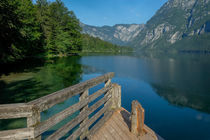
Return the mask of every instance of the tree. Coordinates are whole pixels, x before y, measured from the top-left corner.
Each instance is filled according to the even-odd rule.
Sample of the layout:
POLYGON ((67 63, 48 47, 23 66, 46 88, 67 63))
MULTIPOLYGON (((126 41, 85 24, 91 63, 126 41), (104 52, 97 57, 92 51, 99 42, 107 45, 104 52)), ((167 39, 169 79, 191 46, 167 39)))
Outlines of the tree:
POLYGON ((42 35, 39 24, 36 19, 36 15, 35 11, 34 6, 30 0, 1 0, 0 3, 0 57, 1 61, 0 63, 2 63, 25 57, 25 56, 30 55, 33 51, 33 55, 36 52, 40 52, 41 50, 42 35))
POLYGON ((41 23, 42 29, 43 29, 46 41, 46 49, 48 53, 53 54, 67 54, 73 52, 71 51, 76 51, 81 50, 81 43, 82 45, 81 39, 81 35, 80 33, 81 29, 79 25, 79 22, 75 15, 72 11, 68 11, 68 10, 60 0, 56 0, 55 2, 49 3, 45 0, 38 0, 37 2, 38 16, 41 23))

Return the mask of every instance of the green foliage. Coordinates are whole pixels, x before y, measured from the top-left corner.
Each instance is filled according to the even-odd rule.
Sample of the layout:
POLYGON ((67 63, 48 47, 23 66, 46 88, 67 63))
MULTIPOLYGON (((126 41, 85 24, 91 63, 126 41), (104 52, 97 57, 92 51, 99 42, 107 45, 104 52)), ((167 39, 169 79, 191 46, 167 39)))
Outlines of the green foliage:
POLYGON ((69 11, 64 5, 64 3, 59 0, 52 2, 45 0, 37 0, 35 4, 32 3, 32 0, 0 0, 0 5, 0 63, 6 63, 17 60, 22 59, 29 56, 36 56, 42 54, 47 54, 47 56, 67 55, 71 53, 80 52, 84 49, 84 51, 95 51, 93 52, 100 51, 98 52, 106 51, 113 52, 120 51, 128 49, 126 48, 121 49, 117 46, 107 42, 105 42, 97 38, 90 37, 86 35, 81 36, 81 28, 78 20, 75 15, 73 11, 69 11))
POLYGON ((40 43, 41 45, 42 36, 41 29, 36 19, 36 12, 34 8, 34 6, 30 0, 1 0, 0 3, 0 35, 0 44, 1 42, 0 55, 1 63, 2 63, 16 59, 22 58, 32 53, 36 53, 41 51, 42 49, 40 43))
POLYGON ((39 19, 41 25, 45 36, 46 49, 49 54, 55 54, 55 55, 59 54, 61 55, 71 53, 72 51, 76 51, 81 50, 81 29, 79 25, 79 21, 76 17, 73 11, 68 11, 68 10, 60 0, 56 0, 55 2, 50 3, 45 0, 38 0, 37 3, 37 12, 39 19))
POLYGON ((83 40, 82 51, 85 52, 131 52, 133 51, 131 47, 121 47, 108 42, 102 40, 98 38, 92 37, 86 34, 83 34, 82 36, 83 40))
POLYGON ((37 4, 33 4, 31 0, 0 0, 0 41, 1 45, 0 50, 0 55, 1 63, 5 63, 13 61, 45 52, 52 55, 65 54, 71 53, 73 51, 77 50, 81 50, 82 39, 80 34, 81 30, 78 19, 76 17, 73 12, 68 10, 60 0, 50 3, 46 0, 37 0, 37 4))

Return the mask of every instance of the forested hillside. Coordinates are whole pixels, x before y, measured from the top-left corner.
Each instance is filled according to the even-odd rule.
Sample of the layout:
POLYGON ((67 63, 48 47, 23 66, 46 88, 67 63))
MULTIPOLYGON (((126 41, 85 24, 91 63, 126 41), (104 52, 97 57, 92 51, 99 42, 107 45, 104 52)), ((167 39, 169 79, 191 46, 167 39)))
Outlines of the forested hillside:
POLYGON ((83 34, 82 36, 83 40, 82 49, 83 52, 132 52, 133 49, 130 47, 121 47, 117 45, 113 44, 109 42, 104 41, 99 38, 95 37, 93 37, 87 34, 83 34))
MULTIPOLYGON (((32 56, 36 56, 42 54, 49 56, 53 56, 58 55, 62 56, 74 52, 78 52, 82 51, 83 40, 81 32, 82 32, 79 22, 73 11, 69 11, 61 0, 57 0, 54 2, 49 2, 46 0, 37 0, 35 4, 30 0, 1 0, 0 3, 0 63, 6 63, 32 56)), ((98 40, 96 45, 97 47, 94 46, 94 49, 88 47, 88 49, 93 50, 97 49, 104 50, 100 48, 100 44, 103 44, 103 49, 107 44, 107 47, 112 46, 111 44, 102 42, 102 43, 98 40)), ((85 35, 85 42, 88 39, 94 39, 85 35)))
POLYGON ((0 38, 1 46, 0 53, 1 62, 15 61, 14 60, 41 53, 54 54, 65 54, 70 52, 73 50, 81 50, 81 38, 79 22, 73 12, 68 10, 60 0, 50 3, 45 0, 37 0, 37 4, 33 4, 31 0, 1 0, 0 5, 1 16, 0 21, 0 31, 1 29, 0 38))

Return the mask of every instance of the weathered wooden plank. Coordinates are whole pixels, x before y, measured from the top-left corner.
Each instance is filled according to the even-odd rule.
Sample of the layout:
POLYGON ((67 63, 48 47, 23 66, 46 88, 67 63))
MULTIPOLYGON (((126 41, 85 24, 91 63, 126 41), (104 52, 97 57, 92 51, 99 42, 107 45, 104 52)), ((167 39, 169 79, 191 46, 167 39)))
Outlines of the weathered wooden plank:
MULTIPOLYGON (((106 94, 107 92, 113 88, 111 84, 110 86, 106 87, 103 88, 97 91, 88 97, 90 102, 101 96, 102 94, 106 94)), ((108 92, 108 94, 109 94, 109 93, 108 92)))
POLYGON ((84 119, 85 119, 86 115, 86 112, 83 112, 83 113, 79 115, 69 122, 55 132, 46 139, 47 140, 56 140, 61 138, 62 137, 72 129, 84 119))
POLYGON ((83 107, 88 104, 88 100, 87 100, 83 102, 78 102, 78 103, 56 114, 47 120, 40 123, 35 129, 35 134, 36 136, 41 134, 50 128, 66 118, 71 115, 75 112, 83 107))
POLYGON ((121 107, 121 86, 117 84, 112 84, 112 88, 113 86, 111 93, 112 91, 112 103, 113 101, 112 106, 113 109, 117 109, 121 107))
POLYGON ((59 129, 54 133, 47 138, 47 140, 56 140, 62 137, 63 136, 72 129, 84 119, 92 113, 98 108, 106 102, 111 98, 111 94, 106 94, 106 96, 105 96, 100 100, 93 105, 85 111, 84 112, 80 114, 75 118, 71 121, 69 122, 65 125, 59 129))
MULTIPOLYGON (((110 80, 105 81, 105 83, 104 87, 107 87, 112 86, 112 89, 113 87, 112 82, 111 84, 111 79, 108 79, 110 80)), ((110 104, 108 103, 113 101, 111 100, 110 100, 103 105, 106 106, 107 104, 110 104)), ((112 111, 111 110, 111 108, 109 108, 106 112, 112 111)), ((111 93, 113 89, 109 90, 108 92, 110 92, 111 93)), ((106 115, 106 114, 107 113, 103 114, 106 115)), ((113 95, 112 94, 112 96, 113 96, 113 95)))
POLYGON ((141 136, 137 136, 130 132, 129 125, 131 123, 129 117, 130 117, 130 113, 125 110, 126 109, 121 108, 117 110, 113 113, 113 114, 103 126, 91 137, 91 140, 103 139, 110 140, 119 140, 117 139, 124 140, 159 140, 159 138, 155 132, 145 125, 144 126, 144 130, 145 134, 141 136), (128 120, 129 122, 126 121, 128 120))
POLYGON ((106 106, 105 106, 93 116, 93 117, 88 120, 88 121, 84 126, 80 126, 72 135, 67 138, 67 140, 70 140, 75 139, 81 135, 84 131, 85 130, 90 127, 90 125, 94 123, 99 117, 103 115, 108 108, 111 107, 111 103, 109 107, 108 105, 106 106))
POLYGON ((92 127, 89 131, 90 132, 87 137, 88 137, 88 140, 89 138, 90 140, 94 133, 95 134, 105 123, 112 115, 114 111, 115 110, 110 110, 112 111, 108 111, 107 114, 105 111, 103 118, 96 124, 94 124, 96 125, 92 127))
POLYGON ((93 79, 86 81, 82 83, 77 84, 64 89, 51 94, 40 98, 36 100, 30 102, 27 104, 34 105, 38 106, 41 112, 61 102, 62 102, 71 97, 81 93, 88 89, 89 89, 97 85, 110 79, 114 76, 114 73, 109 73, 104 75, 93 79))
POLYGON ((144 134, 144 130, 143 132, 144 126, 144 110, 143 108, 138 101, 133 101, 132 104, 131 120, 131 132, 137 136, 142 135, 144 134))
POLYGON ((33 132, 34 132, 34 128, 23 128, 21 129, 16 129, 12 130, 0 131, 0 139, 9 139, 7 140, 14 139, 29 139, 34 137, 33 132))
POLYGON ((96 136, 100 138, 103 137, 105 137, 105 139, 112 140, 120 139, 125 140, 138 140, 138 137, 131 133, 129 128, 125 120, 124 116, 125 115, 121 112, 125 110, 123 108, 119 108, 121 109, 115 110, 115 112, 113 114, 103 126, 94 134, 93 135, 91 138, 96 139, 95 135, 96 136))
MULTIPOLYGON (((88 98, 89 92, 88 90, 84 91, 80 96, 80 102, 82 102, 86 100, 88 98)), ((88 108, 88 104, 80 110, 80 114, 82 114, 84 111, 85 113, 88 108)), ((85 125, 89 118, 88 116, 84 119, 83 119, 80 125, 85 125)), ((83 134, 83 135, 87 135, 85 134, 88 133, 88 129, 86 129, 83 134)))
POLYGON ((105 81, 105 87, 107 87, 111 85, 111 79, 107 79, 109 80, 105 81))
POLYGON ((19 103, 17 104, 8 104, 0 105, 0 119, 4 119, 19 118, 28 117, 32 116, 32 105, 28 105, 24 103, 19 103))
POLYGON ((98 137, 100 137, 104 140, 109 140, 108 136, 105 132, 105 129, 103 128, 104 129, 102 133, 103 134, 98 137))
POLYGON ((126 139, 131 139, 128 137, 130 137, 128 133, 130 133, 130 130, 124 121, 121 115, 117 114, 117 115, 113 117, 110 121, 112 123, 118 128, 118 131, 123 133, 123 135, 122 136, 126 139))
POLYGON ((109 89, 110 91, 111 87, 106 87, 104 88, 99 90, 91 95, 87 97, 86 98, 86 99, 77 103, 62 111, 56 114, 47 120, 42 122, 36 126, 35 131, 35 136, 37 136, 41 134, 53 126, 66 118, 71 115, 78 110, 79 110, 85 106, 89 103, 97 98, 108 91, 109 89))
POLYGON ((113 119, 111 119, 109 120, 113 128, 115 129, 116 133, 118 133, 119 137, 118 135, 118 139, 125 140, 126 140, 130 139, 128 135, 127 136, 127 131, 124 131, 124 130, 121 125, 120 127, 117 122, 116 124, 116 121, 113 119))
MULTIPOLYGON (((89 123, 95 118, 97 114, 93 116, 89 121, 88 116, 92 113, 99 107, 107 102, 112 96, 109 91, 112 89, 111 79, 114 75, 114 73, 109 73, 104 75, 70 87, 43 97, 25 104, 18 104, 0 105, 0 119, 18 118, 27 117, 27 127, 29 128, 24 129, 20 129, 20 131, 26 130, 23 134, 23 138, 41 140, 41 134, 53 126, 78 110, 82 108, 81 113, 78 118, 75 118, 72 122, 65 125, 65 126, 71 128, 68 130, 63 130, 62 134, 66 134, 70 130, 78 124, 81 123, 80 126, 85 126, 82 128, 82 132, 88 129, 91 124, 89 123), (73 96, 88 91, 88 89, 93 87, 103 82, 106 82, 104 88, 89 96, 85 96, 80 99, 82 99, 79 103, 74 106, 72 106, 57 114, 47 120, 43 122, 40 122, 40 112, 41 112, 59 103, 64 101, 73 96), (89 103, 97 98, 103 94, 106 95, 100 100, 88 109, 88 103, 89 103), (86 127, 86 122, 90 125, 86 127), (26 135, 30 132, 30 136, 26 135), (30 131, 27 130, 30 128, 30 131), (84 108, 82 107, 87 106, 84 108), (65 133, 63 132, 68 131, 65 133)), ((8 131, 2 131, 2 136, 7 137, 6 133, 7 134, 11 133, 10 139, 16 139, 16 136, 12 136, 14 132, 14 135, 19 132, 10 130, 8 131)), ((104 106, 104 108, 110 108, 110 106, 104 106)), ((58 131, 59 135, 61 133, 58 131)), ((62 135, 58 136, 59 137, 62 135)))
MULTIPOLYGON (((27 118, 27 126, 28 128, 33 127, 33 128, 39 124, 41 120, 41 116, 39 110, 33 109, 32 112, 32 116, 28 117, 27 118)), ((32 138, 28 140, 41 140, 41 136, 35 136, 32 138)), ((35 132, 34 130, 33 134, 34 136, 35 132)))
MULTIPOLYGON (((103 134, 105 135, 106 139, 107 140, 111 140, 109 139, 114 140, 118 140, 116 139, 115 139, 113 135, 112 136, 112 132, 111 134, 110 131, 114 131, 112 127, 109 126, 109 128, 105 127, 102 129, 104 129, 103 134)), ((116 134, 115 133, 115 135, 116 135, 116 134)))

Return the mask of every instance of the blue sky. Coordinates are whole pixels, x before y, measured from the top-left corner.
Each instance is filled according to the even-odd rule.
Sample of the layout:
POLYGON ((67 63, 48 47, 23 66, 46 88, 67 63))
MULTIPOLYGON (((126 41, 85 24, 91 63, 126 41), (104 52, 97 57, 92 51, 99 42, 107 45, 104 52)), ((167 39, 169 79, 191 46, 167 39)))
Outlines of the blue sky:
POLYGON ((89 25, 100 26, 106 25, 123 24, 137 23, 138 24, 142 23, 146 23, 155 13, 167 0, 62 0, 68 8, 69 10, 73 10, 80 21, 84 23, 89 25))

